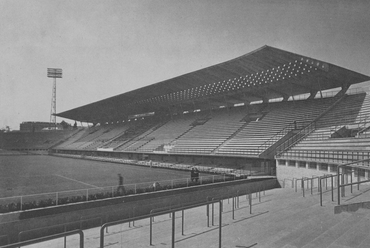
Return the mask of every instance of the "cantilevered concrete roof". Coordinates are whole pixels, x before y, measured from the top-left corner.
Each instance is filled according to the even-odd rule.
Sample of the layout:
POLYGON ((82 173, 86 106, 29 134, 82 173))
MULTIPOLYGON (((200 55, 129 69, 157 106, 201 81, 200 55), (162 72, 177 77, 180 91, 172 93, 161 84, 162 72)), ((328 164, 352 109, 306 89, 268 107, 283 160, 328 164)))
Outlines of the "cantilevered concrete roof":
POLYGON ((131 115, 153 112, 178 112, 186 110, 204 109, 243 102, 247 103, 258 100, 266 100, 281 97, 286 99, 290 96, 307 93, 315 94, 319 91, 340 87, 346 88, 353 84, 370 80, 368 76, 328 63, 268 46, 264 46, 256 50, 234 59, 157 83, 93 103, 56 114, 57 116, 79 121, 95 123, 123 121, 131 115))

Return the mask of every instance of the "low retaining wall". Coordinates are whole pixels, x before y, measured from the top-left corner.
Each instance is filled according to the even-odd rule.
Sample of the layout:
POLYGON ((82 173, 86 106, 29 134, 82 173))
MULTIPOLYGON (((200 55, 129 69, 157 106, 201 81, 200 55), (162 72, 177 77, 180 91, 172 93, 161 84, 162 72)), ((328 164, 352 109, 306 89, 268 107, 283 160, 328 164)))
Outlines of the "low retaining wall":
POLYGON ((35 238, 71 230, 78 228, 89 228, 99 226, 106 222, 140 216, 149 214, 152 209, 175 208, 192 205, 198 203, 206 203, 208 198, 229 198, 233 196, 241 195, 280 187, 276 179, 244 179, 235 181, 218 183, 156 192, 95 201, 91 202, 74 204, 62 206, 57 206, 45 209, 39 209, 7 214, 0 216, 0 236, 7 235, 11 243, 35 238))
POLYGON ((337 206, 334 207, 334 213, 337 214, 344 212, 355 212, 359 210, 360 209, 366 209, 370 210, 370 201, 366 201, 368 202, 362 202, 349 204, 337 206))

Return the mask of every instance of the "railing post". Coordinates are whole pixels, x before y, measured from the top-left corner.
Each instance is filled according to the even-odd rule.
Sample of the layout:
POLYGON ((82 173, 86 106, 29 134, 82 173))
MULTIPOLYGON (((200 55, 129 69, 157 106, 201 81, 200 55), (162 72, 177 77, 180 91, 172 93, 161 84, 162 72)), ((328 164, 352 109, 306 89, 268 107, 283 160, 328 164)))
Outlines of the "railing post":
POLYGON ((150 247, 152 244, 152 217, 150 217, 150 247))
MULTIPOLYGON (((67 244, 66 236, 64 236, 64 248, 66 248, 66 242, 67 244)), ((64 225, 64 232, 66 232, 66 225, 64 225)))
POLYGON ((209 227, 209 204, 207 204, 206 208, 207 212, 206 210, 207 214, 206 212, 207 216, 207 227, 209 227))
POLYGON ((252 214, 252 196, 250 192, 249 197, 249 202, 250 210, 250 214, 252 214))
POLYGON ((184 235, 184 210, 182 210, 182 235, 184 235))
POLYGON ((305 197, 305 191, 304 180, 302 177, 302 186, 301 184, 302 188, 303 197, 305 197))
POLYGON ((359 174, 360 170, 358 168, 357 171, 357 183, 358 181, 357 186, 357 190, 360 190, 360 182, 359 184, 360 179, 360 175, 359 174))
POLYGON ((331 188, 332 200, 334 203, 334 191, 333 180, 333 176, 331 173, 331 188))
POLYGON ((222 246, 222 200, 220 200, 219 205, 219 248, 223 247, 222 246))
POLYGON ((175 246, 175 210, 172 214, 172 248, 176 247, 175 246))
POLYGON ((212 220, 211 223, 212 221, 212 226, 214 226, 214 203, 212 203, 212 220))
POLYGON ((352 182, 353 184, 352 171, 352 167, 351 169, 350 175, 351 187, 351 195, 353 192, 353 187, 352 182))
POLYGON ((234 210, 235 202, 234 204, 235 199, 236 198, 232 197, 232 219, 234 220, 235 219, 234 216, 234 210))
MULTIPOLYGON (((297 179, 295 179, 295 192, 297 192, 297 179)), ((294 180, 294 179, 293 178, 293 180, 294 180)))
POLYGON ((320 190, 319 188, 320 192, 320 206, 322 206, 322 187, 321 178, 320 178, 319 182, 319 186, 320 190))
POLYGON ((341 188, 340 181, 340 175, 339 173, 340 171, 338 167, 337 172, 337 195, 338 201, 337 199, 338 203, 338 207, 340 204, 340 186, 341 188))
POLYGON ((311 196, 313 193, 313 178, 311 178, 311 186, 310 184, 311 188, 311 196))
POLYGON ((342 185, 343 183, 342 190, 342 197, 345 197, 345 188, 344 183, 345 185, 345 178, 344 180, 345 177, 343 172, 342 175, 342 185))

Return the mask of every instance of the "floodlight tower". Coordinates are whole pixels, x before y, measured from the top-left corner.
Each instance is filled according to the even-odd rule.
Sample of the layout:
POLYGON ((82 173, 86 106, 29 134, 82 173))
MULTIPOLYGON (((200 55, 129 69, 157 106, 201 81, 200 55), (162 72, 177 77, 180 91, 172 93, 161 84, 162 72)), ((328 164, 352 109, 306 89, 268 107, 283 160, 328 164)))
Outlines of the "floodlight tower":
POLYGON ((51 103, 51 104, 50 123, 54 123, 54 128, 56 129, 57 126, 56 121, 56 115, 55 117, 56 111, 56 78, 62 78, 62 69, 56 68, 47 68, 47 77, 52 78, 53 78, 52 98, 51 103))

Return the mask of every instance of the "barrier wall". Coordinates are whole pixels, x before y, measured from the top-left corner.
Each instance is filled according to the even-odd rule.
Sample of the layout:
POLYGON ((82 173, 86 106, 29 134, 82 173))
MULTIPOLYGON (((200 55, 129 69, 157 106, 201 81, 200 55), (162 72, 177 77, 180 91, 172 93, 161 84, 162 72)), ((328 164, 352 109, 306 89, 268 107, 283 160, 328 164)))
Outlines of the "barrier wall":
POLYGON ((205 202, 212 198, 228 198, 234 196, 280 187, 276 179, 244 179, 239 181, 217 183, 210 185, 196 186, 188 188, 148 193, 105 200, 98 200, 93 202, 73 204, 45 209, 26 211, 0 216, 0 236, 5 235, 9 237, 11 243, 40 237, 78 228, 89 228, 100 225, 107 222, 150 214, 150 210, 164 208, 173 208, 205 202), (4 220, 10 221, 14 220, 6 223, 4 220))

